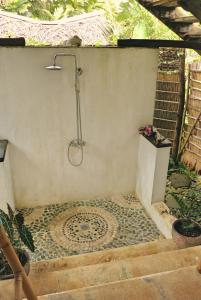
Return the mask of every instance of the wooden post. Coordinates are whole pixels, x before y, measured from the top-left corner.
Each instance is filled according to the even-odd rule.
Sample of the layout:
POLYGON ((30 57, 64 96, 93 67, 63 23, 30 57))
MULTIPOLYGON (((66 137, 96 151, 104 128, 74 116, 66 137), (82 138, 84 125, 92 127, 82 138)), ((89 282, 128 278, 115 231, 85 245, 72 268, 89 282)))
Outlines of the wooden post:
POLYGON ((201 275, 201 261, 199 261, 197 268, 198 271, 201 275))
POLYGON ((184 53, 179 60, 181 60, 180 77, 180 98, 179 105, 177 122, 176 131, 175 145, 173 151, 174 149, 174 153, 173 153, 175 157, 178 157, 179 153, 179 148, 181 135, 182 127, 183 116, 185 103, 185 51, 184 53))
POLYGON ((15 276, 15 300, 22 300, 22 277, 21 273, 17 274, 15 276))
POLYGON ((19 273, 22 277, 22 284, 24 292, 28 300, 37 300, 37 297, 34 292, 30 281, 29 280, 23 268, 15 251, 10 242, 4 229, 3 225, 0 224, 0 247, 2 250, 9 264, 12 269, 15 276, 19 276, 19 273))
POLYGON ((186 142, 184 140, 183 133, 185 122, 186 115, 189 101, 190 95, 190 88, 191 72, 190 65, 188 65, 188 74, 187 89, 187 93, 185 107, 183 114, 182 126, 181 131, 179 147, 178 152, 178 153, 177 157, 180 161, 182 153, 181 152, 182 143, 186 142))
POLYGON ((185 148, 185 147, 189 140, 193 131, 195 128, 195 127, 197 124, 201 116, 201 110, 200 112, 195 120, 189 133, 187 137, 185 142, 184 143, 180 151, 180 154, 178 155, 181 155, 185 148))

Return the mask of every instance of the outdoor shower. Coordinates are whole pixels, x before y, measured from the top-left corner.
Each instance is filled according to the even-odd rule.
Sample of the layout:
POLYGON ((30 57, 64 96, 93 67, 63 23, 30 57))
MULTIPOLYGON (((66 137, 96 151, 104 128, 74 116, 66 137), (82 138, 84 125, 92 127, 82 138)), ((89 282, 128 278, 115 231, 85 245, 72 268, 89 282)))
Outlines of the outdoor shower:
POLYGON ((75 86, 76 106, 76 120, 77 134, 77 138, 70 141, 67 152, 68 160, 72 166, 79 166, 82 164, 83 160, 83 147, 85 143, 82 138, 82 127, 81 118, 80 99, 80 94, 79 77, 82 73, 82 68, 78 67, 76 55, 72 54, 58 53, 54 55, 54 58, 53 65, 48 66, 45 68, 49 70, 53 70, 57 71, 62 70, 62 67, 56 64, 57 57, 63 56, 67 57, 71 57, 74 59, 75 73, 75 83, 74 88, 75 86), (71 158, 70 151, 72 147, 81 149, 81 157, 79 163, 74 163, 71 158))

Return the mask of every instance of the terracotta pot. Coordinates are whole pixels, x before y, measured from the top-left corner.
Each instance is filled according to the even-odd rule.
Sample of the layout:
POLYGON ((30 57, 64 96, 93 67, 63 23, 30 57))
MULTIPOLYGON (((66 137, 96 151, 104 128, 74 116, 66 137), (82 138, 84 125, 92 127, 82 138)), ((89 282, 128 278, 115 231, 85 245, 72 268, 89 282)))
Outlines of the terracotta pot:
POLYGON ((182 223, 186 219, 179 219, 175 221, 172 226, 172 237, 175 242, 179 248, 183 248, 196 246, 201 245, 201 234, 197 235, 198 236, 193 236, 193 237, 185 235, 179 232, 178 233, 178 229, 182 223))
MULTIPOLYGON (((27 275, 29 274, 30 270, 30 257, 27 251, 23 250, 18 250, 25 255, 26 259, 25 265, 24 263, 23 265, 24 269, 27 275)), ((0 280, 5 280, 14 278, 14 274, 12 273, 13 274, 3 275, 0 274, 0 280)))

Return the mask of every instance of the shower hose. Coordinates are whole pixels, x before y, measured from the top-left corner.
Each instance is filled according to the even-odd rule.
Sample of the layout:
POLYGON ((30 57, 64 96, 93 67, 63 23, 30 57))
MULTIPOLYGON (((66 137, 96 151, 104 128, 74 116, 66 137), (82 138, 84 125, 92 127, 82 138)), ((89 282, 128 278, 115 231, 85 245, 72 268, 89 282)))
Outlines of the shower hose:
POLYGON ((82 138, 82 125, 81 118, 80 99, 80 92, 79 81, 78 76, 81 75, 81 71, 82 72, 80 68, 77 68, 77 62, 75 65, 76 68, 75 73, 75 86, 76 104, 76 120, 77 134, 77 138, 70 141, 67 152, 68 160, 71 165, 77 167, 81 165, 83 161, 83 147, 85 144, 85 143, 82 138), (76 163, 74 162, 73 161, 70 154, 70 151, 72 147, 75 148, 75 147, 80 149, 81 153, 80 161, 76 163))

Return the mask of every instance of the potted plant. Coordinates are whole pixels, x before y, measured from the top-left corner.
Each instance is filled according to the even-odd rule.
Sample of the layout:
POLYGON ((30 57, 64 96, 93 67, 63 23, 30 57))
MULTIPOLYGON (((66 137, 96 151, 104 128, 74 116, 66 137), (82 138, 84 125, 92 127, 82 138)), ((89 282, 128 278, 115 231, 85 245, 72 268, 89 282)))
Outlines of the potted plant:
POLYGON ((179 248, 182 248, 194 246, 201 245, 201 225, 197 220, 197 218, 192 216, 192 209, 194 204, 192 199, 190 199, 190 205, 185 204, 185 198, 176 194, 177 193, 171 193, 175 198, 175 199, 179 205, 179 209, 178 210, 177 215, 179 218, 173 223, 172 228, 172 237, 174 241, 175 241, 179 248))
MULTIPOLYGON (((24 219, 23 215, 19 212, 13 211, 9 204, 7 204, 8 214, 7 214, 2 210, 0 208, 0 224, 2 224, 7 234, 9 239, 17 254, 21 263, 23 266, 28 276, 30 265, 30 260, 28 252, 23 248, 27 247, 30 251, 34 252, 35 248, 33 238, 31 233, 24 223, 24 219)), ((9 265, 4 256, 2 250, 0 250, 0 280, 9 279, 14 277, 12 270, 9 265)))

